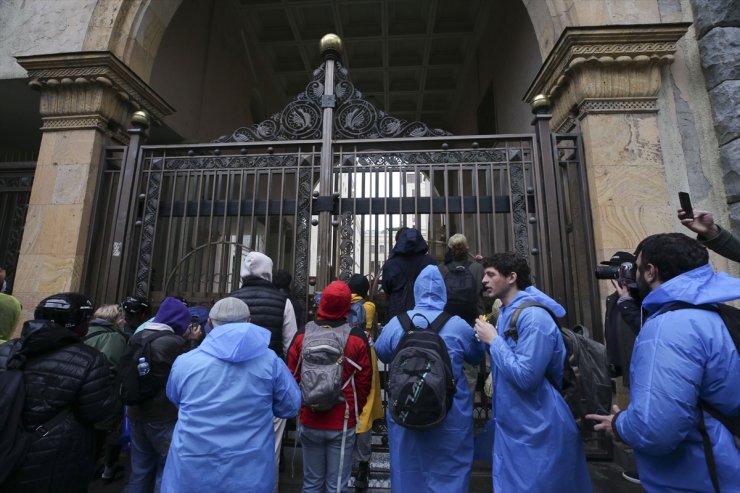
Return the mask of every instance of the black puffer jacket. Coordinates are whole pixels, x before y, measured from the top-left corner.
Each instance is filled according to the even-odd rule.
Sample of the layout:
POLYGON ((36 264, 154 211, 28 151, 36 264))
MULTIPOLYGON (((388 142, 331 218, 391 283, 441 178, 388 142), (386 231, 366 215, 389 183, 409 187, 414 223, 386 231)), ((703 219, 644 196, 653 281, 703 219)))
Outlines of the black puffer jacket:
POLYGON ((108 417, 116 407, 109 362, 102 353, 84 344, 70 331, 49 321, 33 320, 24 323, 21 338, 12 340, 0 346, 0 367, 4 367, 15 346, 21 342, 27 359, 24 368, 26 395, 23 418, 24 423, 30 431, 49 421, 67 407, 71 412, 44 437, 36 437, 23 464, 0 489, 4 493, 44 492, 73 493, 87 490, 87 484, 92 476, 94 466, 93 445, 93 424, 108 417))
POLYGON ((233 292, 228 296, 237 298, 243 301, 248 305, 250 312, 250 322, 267 329, 271 332, 271 339, 269 347, 280 357, 284 359, 283 342, 282 338, 284 315, 286 307, 287 296, 269 281, 255 276, 244 277, 242 288, 233 292))

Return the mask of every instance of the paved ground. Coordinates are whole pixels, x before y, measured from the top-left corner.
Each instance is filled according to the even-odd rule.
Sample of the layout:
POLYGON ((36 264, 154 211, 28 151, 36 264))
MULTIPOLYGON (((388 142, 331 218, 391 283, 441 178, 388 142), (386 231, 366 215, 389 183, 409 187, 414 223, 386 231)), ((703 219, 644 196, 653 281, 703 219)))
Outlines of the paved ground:
MULTIPOLYGON (((595 493, 645 493, 640 486, 632 484, 623 479, 621 475, 621 468, 612 461, 590 461, 589 465, 595 493)), ((292 452, 292 448, 289 453, 286 449, 286 456, 288 460, 284 472, 281 472, 279 493, 299 493, 301 488, 301 465, 300 450, 298 450, 294 464, 295 474, 292 478, 290 459, 292 452)), ((469 493, 488 493, 492 492, 490 473, 490 463, 476 462, 470 488, 469 493)), ((121 493, 125 484, 125 478, 110 484, 105 484, 98 480, 94 481, 89 488, 89 493, 121 493)), ((381 493, 389 490, 375 489, 371 492, 381 493)))

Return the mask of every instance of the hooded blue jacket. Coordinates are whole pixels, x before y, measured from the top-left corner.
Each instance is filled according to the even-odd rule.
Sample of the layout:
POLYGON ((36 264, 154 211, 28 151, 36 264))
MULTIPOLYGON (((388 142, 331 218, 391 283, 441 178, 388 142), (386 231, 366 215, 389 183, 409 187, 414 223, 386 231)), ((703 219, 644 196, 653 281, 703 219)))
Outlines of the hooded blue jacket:
MULTIPOLYGON (((644 298, 642 305, 650 315, 638 335, 633 352, 631 366, 630 407, 617 415, 614 425, 621 438, 634 449, 642 486, 649 492, 713 492, 699 429, 699 399, 705 401, 725 415, 740 415, 740 359, 729 333, 718 314, 700 309, 683 309, 655 315, 658 310, 677 301, 699 304, 716 303, 740 298, 740 280, 723 273, 716 274, 708 264, 664 282, 644 298)), ((729 431, 705 412, 705 422, 713 449, 720 489, 723 493, 740 492, 740 452, 729 431)))
MULTIPOLYGON (((456 316, 449 320, 440 333, 447 347, 456 384, 456 392, 452 406, 445 420, 435 429, 424 431, 414 431, 396 424, 388 412, 387 417, 389 431, 392 492, 442 492, 446 493, 467 491, 473 458, 473 427, 471 394, 463 372, 463 360, 478 365, 485 355, 485 346, 476 340, 473 330, 464 320, 456 316)), ((412 319, 415 314, 422 314, 431 323, 441 312, 446 303, 446 288, 441 274, 437 266, 427 266, 421 272, 414 285, 415 308, 408 312, 412 319)), ((393 318, 384 328, 374 347, 381 362, 390 362, 404 332, 397 318, 393 318)), ((415 321, 419 324, 420 316, 415 321)))
MULTIPOLYGON (((495 436, 493 452, 493 479, 495 491, 510 492, 557 493, 589 493, 592 488, 580 434, 570 409, 558 391, 548 382, 547 375, 562 384, 565 348, 558 328, 546 310, 533 306, 522 311, 518 320, 518 342, 506 336, 498 336, 490 346, 491 365, 493 376, 493 409, 495 425, 495 436)), ((534 301, 545 304, 552 309, 557 309, 555 302, 537 290, 534 295, 521 290, 507 306, 501 308, 497 325, 502 333, 507 328, 514 309, 522 303, 534 301)))
POLYGON ((215 327, 199 347, 177 358, 172 368, 166 390, 168 398, 179 408, 178 421, 175 428, 162 480, 161 492, 270 492, 274 489, 275 479, 273 416, 283 418, 296 416, 300 408, 300 392, 294 379, 281 359, 268 348, 271 332, 252 323, 233 323, 215 327))

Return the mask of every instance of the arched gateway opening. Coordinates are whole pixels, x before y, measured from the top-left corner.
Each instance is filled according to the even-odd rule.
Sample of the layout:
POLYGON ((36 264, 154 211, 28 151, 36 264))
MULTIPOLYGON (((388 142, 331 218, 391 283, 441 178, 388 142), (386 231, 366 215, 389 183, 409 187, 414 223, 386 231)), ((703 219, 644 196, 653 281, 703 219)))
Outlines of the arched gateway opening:
MULTIPOLYGON (((311 81, 282 111, 257 124, 238 129, 209 143, 185 145, 141 145, 147 129, 146 114, 137 114, 130 147, 108 147, 99 200, 108 204, 96 218, 97 242, 94 251, 114 253, 97 257, 90 287, 98 299, 118 299, 130 292, 158 301, 173 293, 199 302, 220 299, 239 287, 241 258, 250 250, 262 251, 273 259, 275 266, 293 271, 295 293, 310 311, 312 296, 335 277, 346 280, 354 273, 366 274, 376 281, 392 249, 396 230, 404 225, 419 228, 430 243, 430 253, 441 261, 450 235, 463 232, 475 252, 515 251, 528 259, 538 285, 566 306, 571 320, 597 321, 598 307, 588 301, 597 299, 591 267, 595 262, 589 227, 585 176, 578 135, 551 135, 546 112, 535 114, 535 134, 455 136, 417 121, 401 120, 375 108, 353 84, 341 60, 341 40, 333 34, 322 38, 323 63, 315 70, 311 81)), ((387 321, 382 283, 373 282, 380 326, 387 321)), ((483 424, 491 408, 481 391, 476 398, 476 416, 483 424)), ((586 441, 590 454, 604 454, 603 437, 592 436, 586 441)))
MULTIPOLYGON (((518 99, 526 82, 519 71, 509 79, 523 78, 520 85, 505 82, 507 71, 483 77, 485 83, 469 77, 451 84, 458 93, 455 100, 434 68, 427 67, 422 86, 404 92, 423 92, 423 99, 405 111, 393 91, 373 91, 372 77, 360 69, 360 79, 371 87, 366 94, 351 74, 339 36, 327 36, 321 41, 321 59, 295 96, 269 118, 259 120, 266 100, 255 80, 241 101, 247 109, 227 112, 226 121, 247 110, 251 125, 221 131, 223 137, 184 144, 146 144, 149 128, 146 114, 136 114, 129 145, 106 148, 94 227, 87 290, 97 300, 115 301, 131 293, 149 297, 155 304, 169 294, 197 301, 215 301, 239 287, 240 260, 251 250, 267 253, 278 267, 292 271, 295 291, 310 311, 312 296, 334 278, 346 279, 359 272, 377 281, 394 244, 395 232, 404 225, 418 228, 430 244, 430 253, 442 262, 449 236, 465 233, 473 252, 486 255, 499 251, 515 251, 529 259, 537 285, 567 307, 569 324, 582 323, 593 328, 596 339, 602 338, 597 288, 592 273, 595 265, 585 173, 579 134, 551 135, 546 101, 539 101, 534 117, 518 99), (452 123, 444 129, 424 122, 425 115, 440 124, 452 123), (465 92, 482 91, 480 97, 467 98, 465 92), (400 115, 379 108, 401 108, 400 115)), ((182 135, 202 135, 205 130, 193 126, 197 120, 208 121, 210 97, 203 88, 218 83, 203 74, 173 90, 196 97, 201 108, 152 133, 153 141, 182 141, 182 135)), ((471 66, 492 70, 511 64, 514 54, 499 53, 471 66)), ((381 282, 374 282, 373 296, 379 307, 379 324, 387 322, 381 282)), ((165 71, 180 66, 163 64, 154 66, 151 84, 167 98, 167 90, 155 86, 165 71)), ((486 418, 489 409, 483 396, 477 396, 477 418, 486 418)), ((164 34, 161 57, 178 44, 164 34)), ((516 34, 505 30, 499 34, 477 33, 492 38, 516 34)))
MULTIPOLYGON (((142 145, 147 123, 142 120, 132 134, 131 147, 108 147, 100 200, 110 202, 96 220, 101 233, 93 237, 111 244, 91 251, 115 252, 108 271, 91 277, 91 290, 98 299, 115 299, 130 291, 157 300, 171 293, 198 300, 215 300, 238 288, 240 257, 249 250, 261 250, 273 258, 276 267, 294 272, 296 293, 309 304, 312 295, 333 278, 347 279, 357 272, 376 280, 393 247, 395 232, 404 225, 420 229, 430 245, 430 253, 442 262, 448 237, 458 232, 467 235, 472 251, 485 255, 498 251, 515 251, 529 259, 538 284, 569 308, 574 320, 595 322, 592 308, 581 295, 594 288, 588 263, 575 260, 593 258, 588 235, 585 181, 576 135, 550 136, 546 115, 536 116, 538 134, 456 136, 418 121, 402 120, 379 110, 356 88, 341 60, 341 42, 330 36, 322 47, 325 58, 303 90, 282 111, 261 122, 238 129, 209 143, 184 145, 142 145)), ((106 256, 99 257, 95 271, 106 270, 106 256)))

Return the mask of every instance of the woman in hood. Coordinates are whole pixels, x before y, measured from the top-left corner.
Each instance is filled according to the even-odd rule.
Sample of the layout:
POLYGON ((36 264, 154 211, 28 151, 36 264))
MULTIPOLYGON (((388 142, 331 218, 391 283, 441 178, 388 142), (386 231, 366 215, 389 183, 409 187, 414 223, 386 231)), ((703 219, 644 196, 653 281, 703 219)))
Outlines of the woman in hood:
MULTIPOLYGON (((473 408, 471 392, 463 373, 463 361, 473 364, 480 364, 485 354, 485 346, 476 340, 472 327, 455 315, 441 328, 440 335, 445 343, 450 359, 456 387, 453 403, 445 419, 436 428, 420 431, 412 430, 395 423, 390 413, 386 413, 389 431, 392 491, 397 492, 423 491, 428 492, 459 492, 468 491, 474 449, 473 434, 473 408)), ((424 267, 414 285, 415 307, 407 312, 412 319, 417 315, 421 315, 431 323, 441 314, 447 300, 445 284, 439 269, 436 265, 424 267)), ((374 347, 380 360, 389 364, 404 333, 398 318, 394 318, 384 328, 374 347)), ((415 322, 423 318, 416 317, 415 322)))

